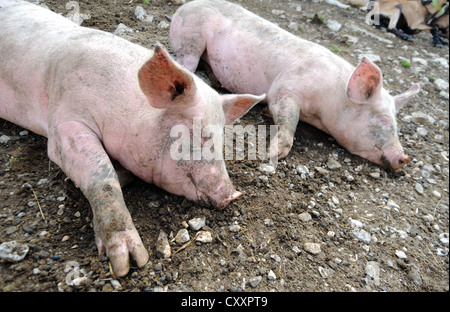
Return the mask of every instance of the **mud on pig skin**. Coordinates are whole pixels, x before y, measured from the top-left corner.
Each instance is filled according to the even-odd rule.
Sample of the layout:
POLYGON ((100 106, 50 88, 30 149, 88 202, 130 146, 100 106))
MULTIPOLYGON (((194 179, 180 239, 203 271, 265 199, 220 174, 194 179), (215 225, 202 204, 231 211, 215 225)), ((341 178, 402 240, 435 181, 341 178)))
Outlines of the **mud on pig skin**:
POLYGON ((137 232, 125 203, 118 177, 110 159, 115 159, 127 170, 135 175, 168 191, 192 200, 202 200, 221 208, 240 195, 234 188, 227 173, 223 159, 177 161, 171 158, 169 148, 174 139, 169 136, 173 125, 184 125, 192 130, 193 117, 199 118, 202 125, 223 128, 226 120, 230 122, 239 117, 264 97, 248 95, 220 95, 187 70, 175 62, 160 45, 153 52, 106 32, 81 27, 51 11, 23 1, 0 1, 0 19, 2 23, 0 35, 0 117, 48 138, 48 154, 51 160, 58 164, 88 198, 93 211, 93 223, 99 255, 106 252, 117 276, 125 276, 129 270, 130 254, 139 268, 148 261, 149 255, 137 232))
POLYGON ((298 37, 261 18, 238 5, 221 0, 196 0, 181 6, 173 16, 170 31, 170 39, 179 62, 194 72, 201 57, 211 66, 215 75, 224 88, 236 93, 267 93, 268 108, 275 122, 279 127, 277 144, 275 140, 271 143, 271 151, 278 151, 278 158, 287 156, 292 146, 295 132, 299 119, 308 123, 331 135, 348 151, 389 169, 398 169, 410 162, 411 158, 405 155, 397 134, 396 112, 409 99, 420 91, 420 86, 416 83, 407 92, 393 97, 382 87, 383 79, 380 69, 367 58, 363 58, 356 68, 324 47, 298 37))

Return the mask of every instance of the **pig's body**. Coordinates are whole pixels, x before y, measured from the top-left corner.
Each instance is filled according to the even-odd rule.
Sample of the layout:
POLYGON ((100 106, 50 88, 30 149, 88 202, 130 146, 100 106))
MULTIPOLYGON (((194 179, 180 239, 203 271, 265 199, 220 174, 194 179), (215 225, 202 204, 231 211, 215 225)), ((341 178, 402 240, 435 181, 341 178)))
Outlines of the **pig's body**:
POLYGON ((269 110, 279 128, 278 143, 278 156, 285 157, 291 148, 296 127, 299 119, 311 124, 335 137, 338 142, 351 152, 381 165, 397 169, 409 162, 410 158, 405 155, 398 140, 395 116, 396 110, 410 97, 419 91, 419 86, 415 84, 409 92, 395 98, 391 97, 382 87, 382 76, 378 68, 366 59, 356 68, 324 47, 299 38, 237 5, 220 0, 197 0, 184 5, 173 15, 170 33, 172 45, 178 57, 178 61, 194 72, 202 55, 210 65, 216 77, 225 88, 233 92, 266 93, 269 110))
POLYGON ((262 98, 244 95, 221 96, 185 69, 174 62, 163 48, 157 47, 153 52, 106 32, 81 27, 50 11, 25 2, 0 0, 0 117, 48 138, 48 154, 82 190, 92 206, 97 245, 100 253, 107 252, 117 276, 128 273, 130 253, 139 267, 148 261, 148 254, 135 228, 125 204, 117 175, 109 157, 118 160, 122 166, 147 182, 155 184, 168 191, 192 200, 202 200, 221 208, 240 195, 233 187, 226 171, 223 159, 177 161, 171 158, 170 147, 174 140, 169 133, 174 125, 185 125, 192 131, 193 117, 200 118, 203 126, 209 125, 223 128, 225 120, 232 121, 262 98))

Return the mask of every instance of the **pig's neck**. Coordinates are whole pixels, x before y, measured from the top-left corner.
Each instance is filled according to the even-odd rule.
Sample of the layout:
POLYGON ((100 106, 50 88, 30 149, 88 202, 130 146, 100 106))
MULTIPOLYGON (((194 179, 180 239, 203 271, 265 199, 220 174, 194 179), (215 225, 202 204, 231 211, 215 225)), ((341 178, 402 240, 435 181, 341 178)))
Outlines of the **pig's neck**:
POLYGON ((160 154, 162 141, 164 129, 158 126, 158 120, 161 116, 161 112, 153 112, 154 109, 148 108, 134 111, 133 114, 127 114, 128 118, 125 120, 113 122, 113 129, 108 130, 104 136, 103 141, 109 155, 120 162, 123 167, 148 183, 155 183, 156 168, 161 169, 159 163, 161 160, 160 154))
POLYGON ((332 135, 336 126, 337 118, 341 111, 345 110, 345 106, 348 101, 346 89, 348 80, 354 69, 351 64, 333 54, 332 57, 327 56, 319 59, 316 56, 314 64, 309 64, 301 63, 290 70, 291 80, 296 79, 300 83, 289 84, 291 93, 295 95, 297 103, 300 103, 300 114, 299 119, 327 133, 332 135), (317 75, 317 67, 323 72, 317 75))

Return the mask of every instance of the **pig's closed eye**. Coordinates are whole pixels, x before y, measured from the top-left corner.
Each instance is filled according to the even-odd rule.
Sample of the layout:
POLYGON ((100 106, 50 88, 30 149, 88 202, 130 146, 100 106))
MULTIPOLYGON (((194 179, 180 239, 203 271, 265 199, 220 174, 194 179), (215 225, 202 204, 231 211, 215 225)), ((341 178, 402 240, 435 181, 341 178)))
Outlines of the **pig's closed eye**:
POLYGON ((382 116, 378 116, 379 122, 384 126, 390 126, 392 123, 392 121, 390 117, 386 115, 380 115, 382 116))

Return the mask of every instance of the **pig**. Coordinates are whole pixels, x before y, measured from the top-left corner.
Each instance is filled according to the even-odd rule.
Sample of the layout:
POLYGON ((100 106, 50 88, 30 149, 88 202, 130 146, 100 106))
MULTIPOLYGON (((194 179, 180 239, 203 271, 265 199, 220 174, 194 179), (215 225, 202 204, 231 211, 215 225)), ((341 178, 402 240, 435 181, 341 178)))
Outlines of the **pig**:
POLYGON ((291 149, 298 121, 302 120, 333 136, 337 142, 349 151, 383 167, 396 170, 410 162, 411 158, 405 154, 398 137, 397 130, 396 113, 409 99, 420 91, 420 86, 416 83, 405 93, 392 97, 383 87, 383 78, 380 69, 365 56, 356 68, 346 61, 322 46, 300 38, 280 28, 236 4, 220 0, 196 0, 181 6, 173 15, 170 31, 170 41, 180 63, 190 70, 195 71, 201 58, 209 64, 214 74, 222 86, 232 92, 245 93, 267 94, 265 101, 278 129, 277 140, 271 140, 271 158, 282 158, 287 156, 291 149))
POLYGON ((124 200, 118 175, 113 165, 113 160, 129 172, 147 182, 152 183, 171 193, 182 196, 193 201, 203 201, 218 208, 223 208, 242 194, 234 188, 228 175, 223 158, 176 160, 171 157, 170 147, 176 138, 169 134, 173 125, 184 125, 191 130, 193 117, 200 120, 202 127, 211 126, 223 128, 226 121, 231 122, 240 117, 265 96, 220 94, 175 61, 160 44, 152 51, 106 32, 82 27, 51 11, 23 1, 0 0, 0 117, 48 138, 48 155, 80 189, 88 200, 93 212, 93 225, 96 243, 100 256, 106 252, 116 276, 125 276, 129 271, 131 259, 139 268, 147 263, 149 255, 134 225, 124 200))

